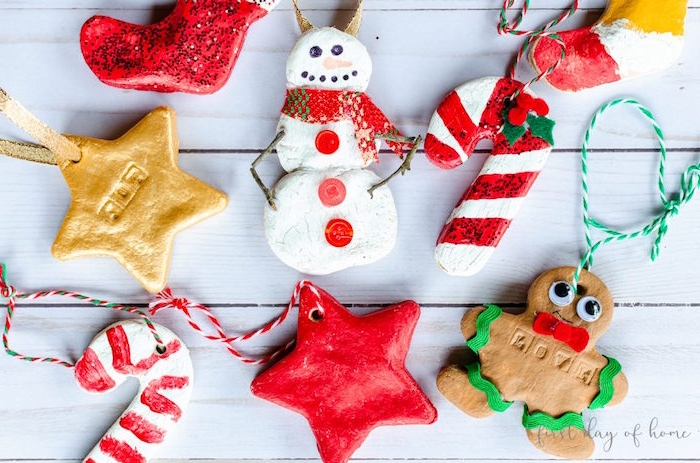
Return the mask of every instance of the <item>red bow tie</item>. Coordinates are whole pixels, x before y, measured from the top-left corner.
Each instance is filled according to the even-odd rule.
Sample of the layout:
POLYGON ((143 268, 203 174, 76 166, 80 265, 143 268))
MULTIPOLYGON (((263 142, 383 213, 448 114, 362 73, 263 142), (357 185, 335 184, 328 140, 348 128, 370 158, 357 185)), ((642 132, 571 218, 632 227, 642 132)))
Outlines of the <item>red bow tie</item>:
POLYGON ((579 352, 583 351, 589 342, 589 333, 583 328, 572 326, 556 317, 548 313, 539 313, 535 318, 533 325, 533 330, 537 333, 543 335, 552 336, 556 339, 569 345, 574 351, 579 352))

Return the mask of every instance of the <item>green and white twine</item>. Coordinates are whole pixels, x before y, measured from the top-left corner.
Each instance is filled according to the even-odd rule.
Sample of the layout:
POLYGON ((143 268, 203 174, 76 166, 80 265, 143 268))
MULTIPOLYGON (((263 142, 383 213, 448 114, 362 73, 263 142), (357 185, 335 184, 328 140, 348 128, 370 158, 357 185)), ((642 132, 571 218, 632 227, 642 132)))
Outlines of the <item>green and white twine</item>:
POLYGON ((586 242, 588 249, 575 272, 573 279, 573 287, 575 292, 583 269, 591 270, 593 263, 593 255, 602 246, 611 242, 624 241, 656 234, 655 240, 651 252, 651 260, 655 261, 659 254, 661 243, 668 230, 668 220, 679 213, 682 206, 689 202, 693 197, 700 182, 700 163, 691 165, 681 176, 680 190, 673 200, 668 197, 665 182, 665 174, 667 155, 665 138, 662 130, 651 111, 634 99, 623 98, 614 100, 604 105, 595 113, 585 134, 582 149, 582 178, 583 218, 586 242), (614 230, 591 217, 589 209, 588 164, 588 157, 590 138, 600 116, 608 110, 619 105, 629 105, 635 107, 651 124, 656 134, 660 151, 660 158, 658 174, 658 185, 663 212, 650 223, 637 231, 625 232, 614 230), (593 242, 592 233, 594 229, 603 233, 605 237, 597 242, 593 242))

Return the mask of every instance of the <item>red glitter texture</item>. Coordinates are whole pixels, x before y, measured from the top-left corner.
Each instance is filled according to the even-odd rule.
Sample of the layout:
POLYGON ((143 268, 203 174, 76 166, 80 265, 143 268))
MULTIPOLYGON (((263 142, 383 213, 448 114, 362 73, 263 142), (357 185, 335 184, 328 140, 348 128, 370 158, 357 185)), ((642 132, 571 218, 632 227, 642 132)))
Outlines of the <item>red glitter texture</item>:
POLYGON ((80 41, 83 55, 88 66, 101 81, 112 86, 129 89, 207 94, 217 91, 227 82, 242 48, 249 26, 266 15, 267 11, 254 3, 238 0, 178 0, 173 12, 160 22, 145 26, 124 22, 107 16, 94 16, 83 25, 80 41))

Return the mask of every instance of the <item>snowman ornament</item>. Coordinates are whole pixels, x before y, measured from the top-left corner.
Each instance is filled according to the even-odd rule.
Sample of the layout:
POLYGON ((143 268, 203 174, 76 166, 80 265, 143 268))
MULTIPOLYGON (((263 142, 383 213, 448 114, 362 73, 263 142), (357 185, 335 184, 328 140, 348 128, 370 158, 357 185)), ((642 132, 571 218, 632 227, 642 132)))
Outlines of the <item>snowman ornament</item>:
POLYGON ((397 235, 397 214, 392 194, 386 185, 390 179, 409 170, 411 160, 422 138, 404 138, 365 93, 373 68, 368 51, 356 37, 362 11, 362 3, 344 32, 332 27, 315 28, 301 13, 295 0, 294 5, 298 21, 303 34, 291 51, 286 65, 287 93, 278 127, 278 134, 270 145, 252 164, 251 173, 268 200, 264 213, 264 227, 269 244, 276 255, 287 265, 307 274, 324 275, 350 267, 372 263, 387 255, 394 247, 397 235), (383 180, 366 168, 373 162, 378 162, 378 150, 382 140, 402 159, 404 151, 410 149, 401 166, 391 175, 383 180), (256 173, 256 166, 276 148, 282 166, 287 173, 270 191, 256 173))

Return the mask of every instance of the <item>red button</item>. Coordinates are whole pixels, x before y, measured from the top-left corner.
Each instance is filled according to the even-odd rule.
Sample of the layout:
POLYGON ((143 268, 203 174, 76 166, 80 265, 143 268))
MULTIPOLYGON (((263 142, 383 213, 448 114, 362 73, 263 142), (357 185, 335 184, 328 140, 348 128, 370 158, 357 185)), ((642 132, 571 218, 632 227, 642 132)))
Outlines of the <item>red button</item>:
POLYGON ((328 222, 325 231, 325 236, 328 243, 335 247, 341 248, 347 246, 353 240, 353 228, 348 221, 341 219, 333 219, 328 222))
POLYGON ((343 202, 346 196, 346 188, 343 182, 336 178, 329 178, 322 181, 318 189, 318 195, 323 205, 329 207, 337 206, 343 202))
POLYGON ((323 154, 328 155, 335 153, 339 149, 340 141, 338 135, 334 131, 328 130, 324 130, 319 132, 315 140, 315 145, 318 151, 323 154))

